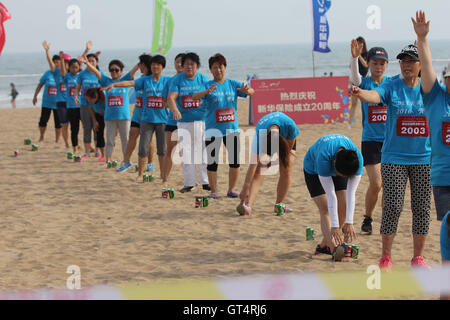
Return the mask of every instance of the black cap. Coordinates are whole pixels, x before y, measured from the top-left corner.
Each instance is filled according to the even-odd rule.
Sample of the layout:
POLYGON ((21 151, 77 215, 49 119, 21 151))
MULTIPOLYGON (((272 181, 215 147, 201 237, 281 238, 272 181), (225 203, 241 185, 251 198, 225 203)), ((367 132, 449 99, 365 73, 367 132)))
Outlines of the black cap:
POLYGON ((409 45, 405 47, 404 47, 401 52, 397 55, 397 59, 400 59, 400 61, 403 57, 408 56, 412 58, 417 61, 419 61, 418 48, 414 45, 409 45))
POLYGON ((386 61, 388 61, 388 55, 385 49, 381 47, 372 47, 368 52, 368 58, 369 62, 371 60, 382 59, 386 61))

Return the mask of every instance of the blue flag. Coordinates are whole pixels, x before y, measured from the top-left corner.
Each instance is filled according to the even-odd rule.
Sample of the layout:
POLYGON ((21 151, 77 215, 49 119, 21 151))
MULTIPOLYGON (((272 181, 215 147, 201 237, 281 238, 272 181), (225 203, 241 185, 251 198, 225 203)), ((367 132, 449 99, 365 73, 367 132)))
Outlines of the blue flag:
POLYGON ((327 20, 326 13, 331 6, 331 0, 312 0, 313 6, 314 35, 314 48, 313 50, 318 52, 327 53, 331 51, 328 46, 329 30, 329 25, 327 20))

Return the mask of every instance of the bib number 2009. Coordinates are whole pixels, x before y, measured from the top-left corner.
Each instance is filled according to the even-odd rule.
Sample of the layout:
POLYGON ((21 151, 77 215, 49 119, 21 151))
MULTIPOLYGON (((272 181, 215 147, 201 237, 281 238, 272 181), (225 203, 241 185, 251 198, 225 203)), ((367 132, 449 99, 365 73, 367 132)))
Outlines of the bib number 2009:
POLYGON ((397 136, 412 137, 428 137, 429 133, 427 118, 423 116, 402 116, 397 118, 397 136))

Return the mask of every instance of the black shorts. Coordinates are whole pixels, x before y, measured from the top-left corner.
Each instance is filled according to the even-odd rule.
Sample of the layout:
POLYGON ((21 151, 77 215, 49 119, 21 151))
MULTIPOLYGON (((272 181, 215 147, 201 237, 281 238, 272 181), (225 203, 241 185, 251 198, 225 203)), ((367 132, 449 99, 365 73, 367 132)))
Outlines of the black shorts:
POLYGON ((173 131, 177 130, 177 126, 167 125, 166 124, 165 131, 168 132, 175 132, 173 131))
POLYGON ((136 122, 132 121, 131 122, 131 127, 140 128, 140 124, 136 122))
POLYGON ((57 110, 60 123, 60 125, 67 125, 69 122, 68 118, 68 114, 66 104, 66 102, 57 102, 57 110))
MULTIPOLYGON (((311 174, 307 173, 304 169, 304 175, 306 184, 310 194, 311 198, 314 198, 318 196, 326 194, 319 179, 319 178, 318 174, 311 174)), ((332 176, 332 179, 335 187, 335 191, 339 191, 346 190, 347 186, 347 178, 339 176, 332 176)))
POLYGON ((364 161, 364 166, 369 165, 373 165, 381 163, 381 151, 383 144, 383 142, 370 141, 363 141, 361 144, 361 150, 364 161))

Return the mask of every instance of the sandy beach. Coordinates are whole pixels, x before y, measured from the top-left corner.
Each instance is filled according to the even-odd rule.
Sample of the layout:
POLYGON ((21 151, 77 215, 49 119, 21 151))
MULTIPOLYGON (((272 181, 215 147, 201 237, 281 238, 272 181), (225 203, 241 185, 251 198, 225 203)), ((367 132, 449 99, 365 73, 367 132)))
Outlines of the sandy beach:
MULTIPOLYGON (((278 175, 266 177, 257 199, 253 217, 240 217, 235 210, 238 200, 225 198, 228 181, 228 165, 219 165, 219 200, 211 200, 208 208, 194 209, 194 195, 208 195, 198 187, 192 193, 182 194, 177 192, 183 185, 181 165, 174 165, 170 179, 171 185, 175 190, 175 200, 161 199, 161 179, 145 184, 136 182, 134 168, 120 174, 91 158, 78 163, 66 159, 66 149, 63 142, 55 145, 53 119, 49 121, 45 144, 41 142, 39 152, 31 152, 31 146, 24 146, 23 139, 30 138, 37 143, 40 108, 1 110, 0 145, 1 230, 0 247, 0 290, 40 288, 65 288, 68 266, 77 265, 81 268, 82 287, 129 282, 148 282, 175 279, 190 279, 287 272, 323 271, 328 272, 353 269, 364 270, 371 264, 378 265, 381 249, 381 238, 379 234, 381 209, 379 200, 374 218, 374 232, 371 236, 359 234, 364 212, 364 199, 368 181, 365 172, 358 190, 355 215, 355 228, 358 238, 352 243, 360 245, 359 259, 334 263, 328 255, 313 256, 317 241, 305 241, 305 227, 314 227, 317 239, 321 239, 319 214, 310 197, 303 178, 303 158, 308 149, 320 136, 331 133, 340 133, 349 136, 359 148, 361 140, 361 115, 358 109, 356 123, 351 130, 344 124, 318 125, 300 125, 300 134, 297 139, 297 157, 293 173, 293 180, 286 202, 295 211, 287 216, 277 217, 272 213, 278 175), (15 149, 19 149, 19 157, 13 155, 15 149)), ((409 186, 406 192, 405 203, 393 249, 394 268, 409 268, 412 252, 410 196, 409 186)), ((431 214, 431 224, 425 252, 426 261, 431 265, 440 264, 439 227, 433 202, 431 214)), ((248 100, 240 100, 238 110, 242 130, 248 129, 248 100)), ((117 136, 114 159, 122 160, 120 140, 117 136)), ((240 191, 247 169, 246 164, 241 166, 241 174, 236 192, 240 191)), ((137 164, 137 149, 131 160, 137 164)), ((157 173, 160 165, 155 161, 157 173)))

